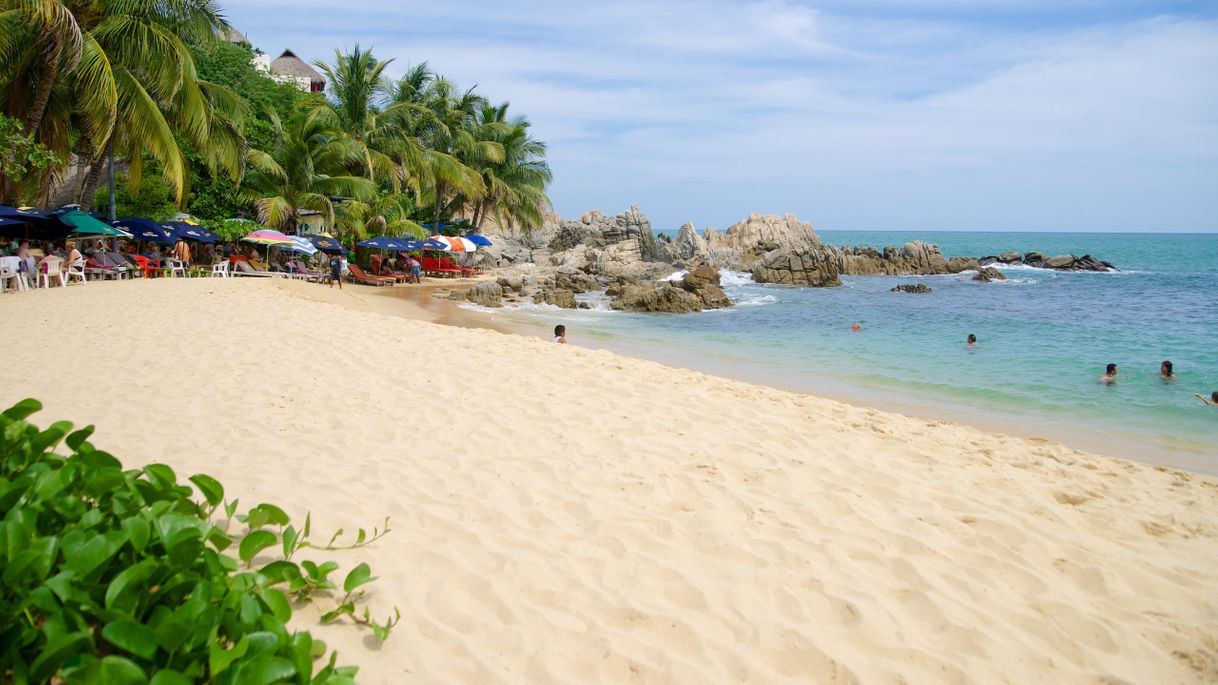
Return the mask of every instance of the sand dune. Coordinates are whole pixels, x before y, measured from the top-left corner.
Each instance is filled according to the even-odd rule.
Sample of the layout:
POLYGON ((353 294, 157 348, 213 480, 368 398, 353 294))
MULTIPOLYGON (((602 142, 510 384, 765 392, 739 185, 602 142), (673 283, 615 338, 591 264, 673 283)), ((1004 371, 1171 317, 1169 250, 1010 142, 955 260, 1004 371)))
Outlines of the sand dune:
POLYGON ((297 614, 370 683, 400 682, 1175 683, 1218 682, 1218 480, 1079 452, 1052 443, 1011 438, 662 367, 654 363, 483 330, 457 329, 380 314, 366 293, 279 281, 183 280, 105 283, 0 297, 9 373, 0 387, 0 404, 35 395, 46 403, 40 422, 61 418, 98 425, 94 442, 133 465, 162 460, 183 475, 202 471, 218 477, 241 502, 276 501, 295 516, 310 511, 319 532, 391 522, 392 534, 367 549, 334 554, 347 568, 365 559, 379 577, 369 599, 375 615, 400 607, 403 621, 381 648, 355 625, 317 627, 315 608, 297 614))

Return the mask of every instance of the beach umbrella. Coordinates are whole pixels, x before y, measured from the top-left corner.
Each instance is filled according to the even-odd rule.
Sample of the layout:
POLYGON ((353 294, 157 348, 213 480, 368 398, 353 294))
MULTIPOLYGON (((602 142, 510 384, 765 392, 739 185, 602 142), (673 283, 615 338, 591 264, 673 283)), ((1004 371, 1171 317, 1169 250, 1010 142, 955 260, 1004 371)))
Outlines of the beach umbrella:
POLYGON ((477 250, 478 245, 463 237, 452 237, 437 235, 433 235, 428 239, 445 246, 441 250, 448 252, 472 252, 477 250))
POLYGON ((471 234, 464 237, 468 240, 479 246, 490 246, 494 243, 488 238, 480 234, 471 234))
POLYGON ((358 242, 357 246, 366 248, 395 251, 406 251, 410 241, 406 239, 386 236, 379 236, 358 242))
POLYGON ((308 240, 299 236, 290 237, 294 245, 284 246, 284 249, 300 252, 311 257, 319 250, 308 240))
POLYGON ((177 220, 166 223, 165 226, 173 231, 176 236, 186 240, 190 240, 201 243, 209 244, 213 244, 220 239, 219 235, 209 230, 190 222, 182 220, 177 220))
POLYGON ((70 233, 84 235, 93 235, 131 238, 132 234, 120 228, 106 224, 79 210, 74 209, 51 214, 61 222, 71 227, 70 233))
POLYGON ((336 239, 327 235, 315 235, 310 237, 310 242, 318 249, 329 254, 346 254, 348 249, 336 239))
POLYGON ((52 240, 61 238, 69 232, 71 227, 55 218, 45 211, 32 208, 19 208, 6 205, 0 205, 0 217, 17 223, 3 226, 5 234, 26 239, 45 240, 52 240))
POLYGON ((284 247, 289 247, 295 245, 292 238, 278 231, 270 229, 261 229, 252 232, 241 239, 243 241, 267 246, 267 261, 269 266, 271 251, 275 246, 284 247))
POLYGON ((150 219, 144 218, 129 218, 116 221, 113 225, 126 231, 134 238, 141 241, 147 241, 162 244, 173 244, 178 239, 172 230, 150 219))

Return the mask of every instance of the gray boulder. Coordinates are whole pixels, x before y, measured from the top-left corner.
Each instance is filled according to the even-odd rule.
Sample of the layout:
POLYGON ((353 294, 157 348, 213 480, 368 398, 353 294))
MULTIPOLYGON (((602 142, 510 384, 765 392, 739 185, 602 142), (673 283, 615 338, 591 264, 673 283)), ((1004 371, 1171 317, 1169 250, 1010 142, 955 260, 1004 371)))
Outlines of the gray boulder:
POLYGON ((835 251, 821 247, 808 248, 798 251, 778 250, 767 253, 752 270, 753 280, 758 283, 770 283, 819 287, 831 287, 841 285, 838 262, 835 251))
POLYGON ((689 271, 679 284, 682 289, 698 296, 706 309, 714 309, 730 307, 735 305, 727 296, 720 284, 720 275, 718 269, 708 266, 700 266, 689 271))
POLYGON ((487 281, 479 283, 465 292, 465 298, 472 303, 478 304, 483 306, 497 308, 502 306, 503 289, 498 283, 487 281))
POLYGON ((623 285, 611 301, 610 306, 613 310, 648 312, 687 313, 702 311, 704 303, 698 295, 671 284, 666 283, 658 286, 649 284, 631 285, 623 285))
POLYGON ((891 292, 901 292, 919 294, 931 293, 932 289, 921 283, 915 284, 903 284, 892 287, 891 292))
POLYGON ((994 280, 1006 280, 1005 275, 1000 271, 992 267, 982 267, 978 269, 978 273, 971 280, 982 282, 990 282, 994 280))
POLYGON ((560 307, 566 309, 575 309, 577 305, 574 292, 570 290, 547 290, 533 296, 533 302, 536 304, 548 304, 560 307))

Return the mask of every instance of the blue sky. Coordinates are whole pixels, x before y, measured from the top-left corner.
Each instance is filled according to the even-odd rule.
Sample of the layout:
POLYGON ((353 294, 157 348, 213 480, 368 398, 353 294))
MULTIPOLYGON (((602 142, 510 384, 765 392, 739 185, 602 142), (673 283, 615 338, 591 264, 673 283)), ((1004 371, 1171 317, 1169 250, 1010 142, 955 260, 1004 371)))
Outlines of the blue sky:
POLYGON ((372 47, 396 75, 418 61, 530 118, 537 136, 548 142, 555 180, 550 193, 558 212, 568 218, 595 208, 614 214, 637 202, 660 230, 686 222, 724 228, 752 212, 795 213, 822 229, 1218 231, 1218 2, 1141 2, 1133 0, 841 0, 825 2, 696 0, 580 3, 367 0, 353 4, 305 0, 227 0, 227 18, 271 57, 289 47, 306 59, 331 59, 335 48, 372 47))

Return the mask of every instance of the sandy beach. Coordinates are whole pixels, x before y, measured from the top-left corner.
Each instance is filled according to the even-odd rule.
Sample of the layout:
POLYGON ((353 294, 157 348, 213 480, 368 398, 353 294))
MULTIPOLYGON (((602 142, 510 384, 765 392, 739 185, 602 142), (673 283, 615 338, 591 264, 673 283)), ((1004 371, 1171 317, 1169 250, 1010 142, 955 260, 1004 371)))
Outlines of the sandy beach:
POLYGON ((347 569, 366 560, 377 577, 366 602, 376 617, 400 608, 402 620, 384 646, 351 623, 317 626, 325 598, 299 610, 295 621, 340 651, 340 662, 361 665, 361 682, 988 683, 1218 683, 1218 482, 1215 478, 1075 451, 1048 441, 1016 438, 708 376, 578 346, 404 318, 410 307, 371 290, 252 279, 103 282, 0 297, 0 318, 10 333, 0 405, 34 396, 47 406, 34 420, 95 423, 94 443, 133 466, 162 461, 183 477, 201 472, 217 477, 244 506, 268 500, 300 518, 311 511, 315 539, 390 519, 391 533, 368 548, 329 554, 347 569))

